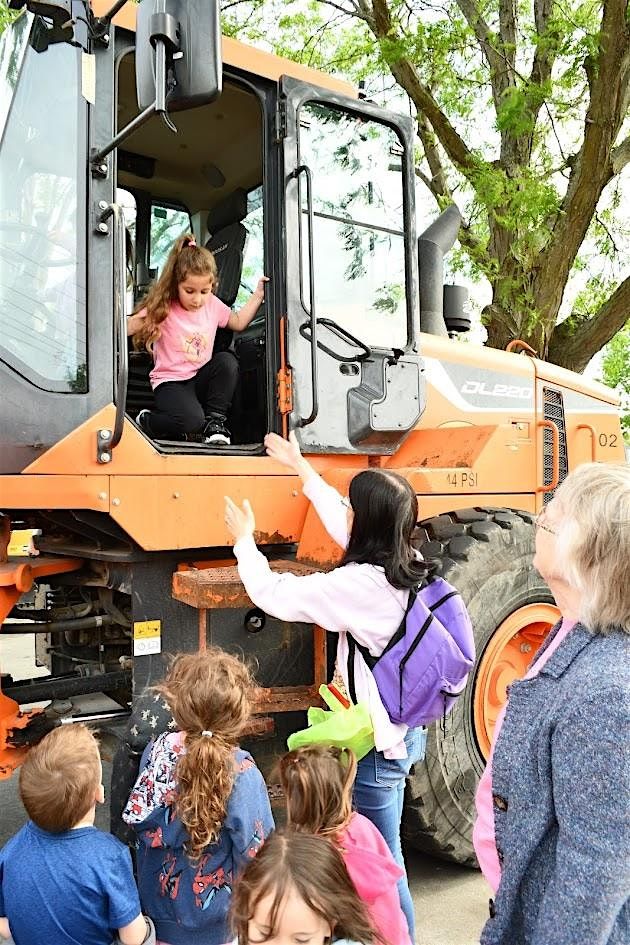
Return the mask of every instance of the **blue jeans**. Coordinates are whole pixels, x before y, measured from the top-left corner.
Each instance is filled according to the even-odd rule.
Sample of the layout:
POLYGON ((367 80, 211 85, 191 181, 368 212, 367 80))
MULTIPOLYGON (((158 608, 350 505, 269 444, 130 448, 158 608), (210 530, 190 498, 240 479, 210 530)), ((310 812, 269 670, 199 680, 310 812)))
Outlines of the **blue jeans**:
POLYGON ((406 873, 399 881, 398 888, 401 906, 407 920, 411 941, 415 942, 415 926, 413 908, 402 852, 400 830, 404 798, 405 780, 413 764, 424 759, 427 735, 425 728, 409 729, 405 739, 408 755, 405 759, 388 759, 374 749, 359 762, 354 789, 354 801, 357 811, 371 820, 383 836, 395 860, 406 873))

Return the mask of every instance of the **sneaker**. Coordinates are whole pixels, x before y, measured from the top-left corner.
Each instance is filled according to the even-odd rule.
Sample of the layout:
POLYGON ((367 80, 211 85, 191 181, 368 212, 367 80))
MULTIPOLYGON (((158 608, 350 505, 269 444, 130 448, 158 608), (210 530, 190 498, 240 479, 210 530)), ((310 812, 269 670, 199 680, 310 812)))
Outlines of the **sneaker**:
POLYGON ((231 445, 231 435, 225 423, 225 418, 218 415, 207 417, 206 423, 202 431, 202 442, 207 445, 223 445, 227 446, 231 445))
POLYGON ((148 419, 149 421, 150 409, 143 409, 137 414, 136 419, 136 423, 145 434, 150 437, 152 436, 149 426, 148 419))

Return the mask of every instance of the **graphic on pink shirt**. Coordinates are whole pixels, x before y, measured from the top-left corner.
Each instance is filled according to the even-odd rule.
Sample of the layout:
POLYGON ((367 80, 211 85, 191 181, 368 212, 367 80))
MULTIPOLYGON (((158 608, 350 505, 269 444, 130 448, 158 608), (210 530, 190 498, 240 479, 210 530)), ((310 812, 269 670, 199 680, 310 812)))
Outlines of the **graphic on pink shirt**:
POLYGON ((200 332, 195 332, 191 335, 184 335, 181 340, 181 349, 188 360, 194 363, 202 362, 205 363, 203 356, 208 346, 208 336, 200 332))

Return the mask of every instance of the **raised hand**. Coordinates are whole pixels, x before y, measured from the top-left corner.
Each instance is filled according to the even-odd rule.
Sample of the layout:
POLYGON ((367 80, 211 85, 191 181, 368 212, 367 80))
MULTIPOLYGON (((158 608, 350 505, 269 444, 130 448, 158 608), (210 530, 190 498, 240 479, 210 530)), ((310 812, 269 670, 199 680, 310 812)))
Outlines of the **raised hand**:
POLYGON ((255 517, 249 501, 245 498, 241 508, 234 503, 232 499, 226 496, 225 499, 225 522, 228 529, 236 541, 249 536, 253 536, 255 528, 255 517))
POLYGON ((317 475, 312 466, 302 455, 295 433, 291 431, 287 441, 274 433, 270 433, 265 436, 264 442, 267 454, 272 458, 291 469, 301 477, 303 483, 317 475))
POLYGON ((287 441, 274 433, 268 433, 264 439, 267 455, 286 466, 297 471, 298 466, 302 458, 300 448, 295 434, 292 430, 287 441))

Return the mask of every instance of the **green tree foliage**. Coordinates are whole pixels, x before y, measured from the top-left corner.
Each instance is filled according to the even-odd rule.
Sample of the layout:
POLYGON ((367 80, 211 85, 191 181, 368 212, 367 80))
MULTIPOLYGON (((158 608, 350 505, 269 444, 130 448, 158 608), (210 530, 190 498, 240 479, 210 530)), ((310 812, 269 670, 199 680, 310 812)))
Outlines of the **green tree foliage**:
POLYGON ((514 336, 526 340, 543 358, 580 371, 625 323, 630 309, 630 280, 624 244, 630 237, 628 218, 630 143, 630 26, 627 0, 328 0, 310 0, 288 4, 280 0, 227 0, 222 4, 224 30, 309 65, 364 81, 373 98, 376 89, 383 101, 403 91, 417 120, 418 146, 417 173, 440 208, 455 201, 464 215, 459 265, 472 275, 485 275, 492 287, 492 299, 482 313, 490 345, 503 348, 514 336))
POLYGON ((17 14, 13 11, 9 10, 7 0, 0 0, 0 33, 2 33, 8 24, 14 19, 17 14))
POLYGON ((622 330, 618 332, 608 345, 604 354, 602 368, 602 378, 604 382, 618 391, 622 399, 622 416, 621 421, 626 441, 630 444, 630 320, 622 330))

